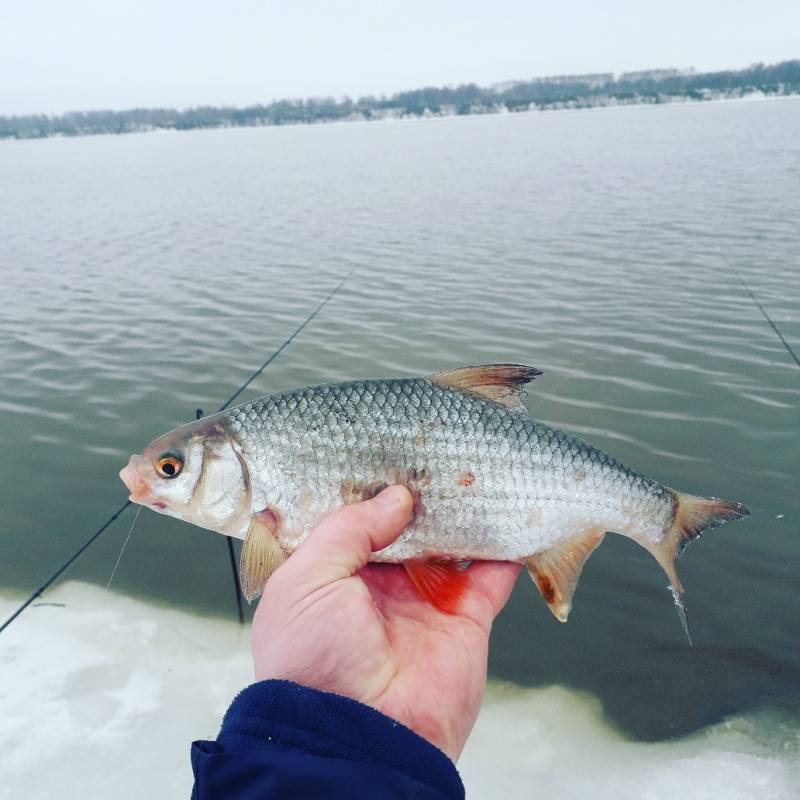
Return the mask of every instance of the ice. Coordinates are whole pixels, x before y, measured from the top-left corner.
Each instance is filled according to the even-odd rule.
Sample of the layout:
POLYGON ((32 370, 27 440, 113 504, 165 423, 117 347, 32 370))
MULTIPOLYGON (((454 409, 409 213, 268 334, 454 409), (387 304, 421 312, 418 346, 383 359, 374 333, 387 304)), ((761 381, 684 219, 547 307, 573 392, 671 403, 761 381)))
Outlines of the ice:
POLYGON ((800 729, 788 720, 765 716, 732 718, 692 736, 663 743, 645 743, 628 740, 604 719, 599 701, 593 697, 559 687, 528 690, 490 686, 479 720, 459 764, 469 798, 605 798, 616 800, 737 800, 798 798, 800 793, 800 729))
MULTIPOLYGON (((0 797, 17 798, 164 798, 188 797, 190 789, 189 743, 194 739, 214 737, 225 709, 236 692, 252 680, 248 631, 231 621, 205 618, 71 581, 46 594, 47 605, 32 606, 0 636, 0 751, 3 755, 0 797)), ((560 687, 531 689, 491 684, 481 715, 459 765, 470 798, 577 798, 731 800, 750 798, 797 798, 800 784, 800 731, 790 722, 765 715, 733 718, 686 739, 654 744, 629 741, 606 721, 596 698, 560 687)), ((11 612, 20 598, 0 595, 0 619, 11 612)))

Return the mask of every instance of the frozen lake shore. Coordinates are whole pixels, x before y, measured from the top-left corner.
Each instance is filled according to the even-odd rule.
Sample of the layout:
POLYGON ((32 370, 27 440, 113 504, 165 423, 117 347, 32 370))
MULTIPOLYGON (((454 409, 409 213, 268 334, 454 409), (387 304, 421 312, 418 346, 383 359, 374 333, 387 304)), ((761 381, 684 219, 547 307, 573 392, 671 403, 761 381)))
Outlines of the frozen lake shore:
MULTIPOLYGON (((211 619, 109 592, 89 584, 70 582, 60 585, 18 619, 0 638, 0 749, 5 756, 0 797, 50 798, 57 789, 60 798, 187 798, 192 784, 188 747, 194 738, 214 738, 226 707, 236 692, 252 680, 248 629, 226 620, 211 619)), ((584 797, 661 800, 682 796, 698 799, 795 798, 800 779, 800 731, 790 723, 764 716, 735 717, 688 738, 659 743, 635 742, 619 734, 604 718, 597 699, 557 686, 527 690, 507 684, 491 684, 474 732, 458 765, 470 798, 584 797)), ((0 616, 4 618, 16 607, 18 596, 0 595, 0 616)))

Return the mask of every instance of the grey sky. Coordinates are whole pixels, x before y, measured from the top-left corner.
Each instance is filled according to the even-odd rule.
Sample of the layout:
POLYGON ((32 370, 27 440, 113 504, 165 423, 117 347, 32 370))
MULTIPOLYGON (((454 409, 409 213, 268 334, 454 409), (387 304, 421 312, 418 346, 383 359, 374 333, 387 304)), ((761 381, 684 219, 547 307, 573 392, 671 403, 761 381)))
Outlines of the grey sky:
POLYGON ((485 84, 510 79, 566 73, 613 71, 670 66, 710 69, 742 67, 756 61, 770 62, 800 57, 800 0, 676 0, 656 3, 645 0, 552 0, 546 3, 509 0, 405 0, 397 1, 319 0, 54 0, 1 0, 0 5, 0 114, 143 106, 184 106, 200 104, 247 104, 285 97, 381 93, 422 86, 469 82, 485 84))

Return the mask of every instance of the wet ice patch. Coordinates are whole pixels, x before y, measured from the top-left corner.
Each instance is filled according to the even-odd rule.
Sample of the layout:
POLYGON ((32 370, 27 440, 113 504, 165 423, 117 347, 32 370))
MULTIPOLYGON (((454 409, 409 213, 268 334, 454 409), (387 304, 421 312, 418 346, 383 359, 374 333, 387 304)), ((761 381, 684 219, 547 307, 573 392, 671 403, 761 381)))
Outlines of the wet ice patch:
POLYGON ((800 781, 800 728, 792 721, 765 714, 733 718, 685 738, 659 743, 632 742, 605 720, 597 698, 560 687, 526 690, 495 685, 489 688, 481 715, 458 766, 471 796, 482 798, 501 797, 524 798, 544 797, 628 800, 672 800, 681 796, 697 800, 750 800, 754 797, 795 798, 800 781))
MULTIPOLYGON (((131 599, 83 584, 69 582, 48 593, 48 599, 65 603, 63 608, 44 606, 29 608, 0 638, 0 747, 5 759, 0 797, 50 798, 56 790, 61 798, 189 797, 190 789, 189 745, 194 738, 213 738, 234 692, 252 681, 248 631, 228 622, 209 619, 131 599)), ((15 604, 7 596, 0 599, 0 616, 5 617, 15 604)))
MULTIPOLYGON (((193 739, 215 737, 224 712, 236 692, 252 680, 248 630, 232 622, 210 619, 105 592, 97 587, 69 582, 48 593, 48 600, 65 606, 32 606, 0 638, 0 751, 5 756, 0 797, 51 798, 56 790, 60 798, 187 797, 192 783, 188 748, 193 739)), ((653 744, 630 741, 608 723, 596 698, 559 687, 526 690, 504 685, 492 685, 472 736, 458 765, 471 800, 545 797, 656 800, 690 797, 694 800, 736 800, 755 797, 794 798, 800 781, 800 728, 794 723, 765 715, 734 718, 685 739, 653 744)), ((0 617, 4 617, 16 606, 13 598, 0 596, 0 617)))

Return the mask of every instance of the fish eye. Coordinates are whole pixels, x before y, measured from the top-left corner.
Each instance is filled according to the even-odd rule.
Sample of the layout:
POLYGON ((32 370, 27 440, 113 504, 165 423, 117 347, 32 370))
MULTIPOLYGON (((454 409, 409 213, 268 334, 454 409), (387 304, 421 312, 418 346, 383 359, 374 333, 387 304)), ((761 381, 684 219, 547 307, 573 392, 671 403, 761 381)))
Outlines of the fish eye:
POLYGON ((160 476, 166 479, 171 479, 177 477, 181 472, 183 465, 182 459, 177 455, 173 453, 166 453, 159 458, 156 464, 156 470, 160 476))

